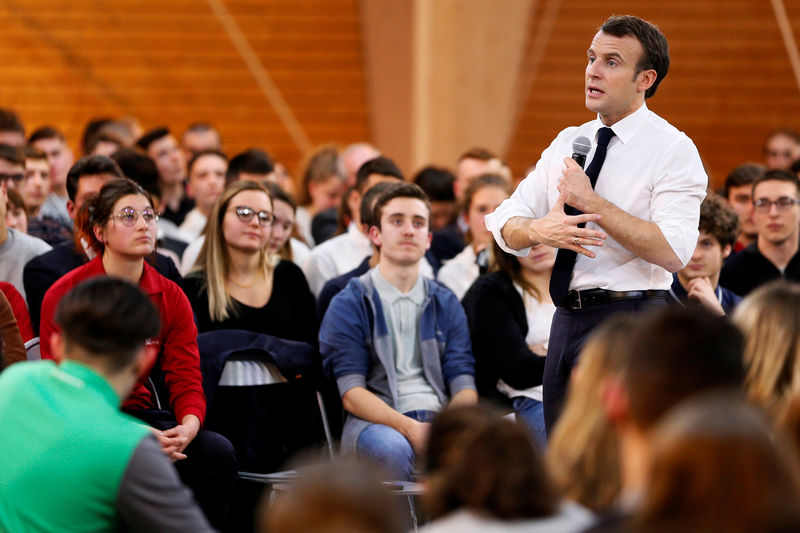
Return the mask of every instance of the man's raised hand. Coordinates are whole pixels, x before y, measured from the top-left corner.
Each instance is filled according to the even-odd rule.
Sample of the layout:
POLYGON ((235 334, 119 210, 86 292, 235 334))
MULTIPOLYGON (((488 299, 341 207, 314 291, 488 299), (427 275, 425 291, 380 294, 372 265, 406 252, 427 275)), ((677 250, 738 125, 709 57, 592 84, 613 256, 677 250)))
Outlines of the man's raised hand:
POLYGON ((595 257, 594 253, 584 246, 603 246, 603 242, 608 236, 602 231, 577 227, 579 223, 598 222, 603 218, 598 214, 566 215, 564 208, 566 195, 562 192, 555 203, 545 217, 532 221, 532 242, 542 243, 555 248, 569 249, 591 258, 595 257))

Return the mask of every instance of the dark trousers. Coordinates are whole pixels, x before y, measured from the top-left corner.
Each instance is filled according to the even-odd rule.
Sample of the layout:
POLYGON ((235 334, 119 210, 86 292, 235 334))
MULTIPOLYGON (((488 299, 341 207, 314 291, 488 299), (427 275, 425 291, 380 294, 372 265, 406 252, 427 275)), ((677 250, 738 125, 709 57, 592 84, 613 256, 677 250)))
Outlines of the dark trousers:
POLYGON ((576 310, 571 310, 558 306, 552 322, 543 378, 543 397, 546 433, 551 434, 561 412, 567 393, 572 370, 577 364, 580 352, 592 331, 607 318, 619 312, 640 312, 646 309, 667 305, 663 299, 645 299, 641 300, 624 300, 602 305, 595 305, 576 310))
MULTIPOLYGON (((201 429, 196 436, 183 452, 188 458, 173 463, 183 483, 191 489, 195 500, 213 527, 218 530, 225 530, 230 504, 230 497, 237 472, 236 458, 234 448, 227 438, 217 433, 201 429)), ((126 411, 156 429, 165 430, 178 425, 170 411, 126 411)))

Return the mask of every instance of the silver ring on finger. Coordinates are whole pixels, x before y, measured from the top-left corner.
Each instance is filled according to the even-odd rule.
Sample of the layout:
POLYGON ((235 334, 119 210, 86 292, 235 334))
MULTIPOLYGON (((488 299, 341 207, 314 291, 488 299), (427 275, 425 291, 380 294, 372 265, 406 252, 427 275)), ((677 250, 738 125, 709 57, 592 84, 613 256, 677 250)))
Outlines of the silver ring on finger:
POLYGON ((573 241, 573 242, 575 246, 580 246, 580 238, 576 236, 573 241))

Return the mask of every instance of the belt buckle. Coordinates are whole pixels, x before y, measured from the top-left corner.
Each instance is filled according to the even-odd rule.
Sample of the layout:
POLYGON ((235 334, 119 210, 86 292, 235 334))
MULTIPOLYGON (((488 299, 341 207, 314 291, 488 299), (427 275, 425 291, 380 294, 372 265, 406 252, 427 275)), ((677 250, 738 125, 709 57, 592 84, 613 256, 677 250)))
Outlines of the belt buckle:
POLYGON ((575 292, 577 296, 577 307, 574 308, 581 311, 582 307, 581 292, 579 291, 575 291, 575 292))

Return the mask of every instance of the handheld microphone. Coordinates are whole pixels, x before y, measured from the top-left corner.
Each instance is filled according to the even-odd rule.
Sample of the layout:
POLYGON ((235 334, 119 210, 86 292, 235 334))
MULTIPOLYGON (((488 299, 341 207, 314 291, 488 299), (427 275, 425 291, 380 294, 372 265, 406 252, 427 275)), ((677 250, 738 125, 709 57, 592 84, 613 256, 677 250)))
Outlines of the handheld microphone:
POLYGON ((585 164, 587 156, 591 149, 591 141, 586 137, 582 136, 575 139, 573 143, 573 153, 571 157, 583 168, 585 164))

